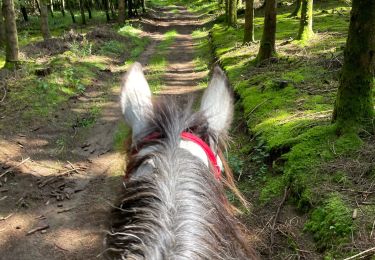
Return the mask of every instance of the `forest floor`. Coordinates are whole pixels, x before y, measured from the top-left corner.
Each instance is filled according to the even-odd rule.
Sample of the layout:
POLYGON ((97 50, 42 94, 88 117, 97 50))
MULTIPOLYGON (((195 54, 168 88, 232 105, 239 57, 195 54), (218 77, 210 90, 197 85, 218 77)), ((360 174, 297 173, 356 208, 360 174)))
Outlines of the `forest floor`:
POLYGON ((0 106, 0 259, 34 259, 96 259, 102 253, 104 236, 109 226, 109 213, 121 191, 125 157, 123 145, 128 129, 121 123, 122 119, 118 101, 121 77, 131 60, 137 60, 142 63, 152 88, 162 94, 181 94, 199 91, 199 82, 206 79, 207 71, 196 71, 194 61, 194 46, 192 35, 193 30, 200 26, 200 20, 182 7, 174 7, 150 10, 147 16, 126 26, 118 33, 107 25, 97 25, 86 28, 84 35, 71 31, 46 43, 37 41, 22 46, 21 50, 26 60, 24 68, 13 73, 2 72, 7 92, 0 106), (123 53, 140 46, 144 46, 133 54, 123 53), (134 46, 125 46, 129 40, 134 42, 134 46), (27 91, 23 90, 25 86, 30 87, 27 91))

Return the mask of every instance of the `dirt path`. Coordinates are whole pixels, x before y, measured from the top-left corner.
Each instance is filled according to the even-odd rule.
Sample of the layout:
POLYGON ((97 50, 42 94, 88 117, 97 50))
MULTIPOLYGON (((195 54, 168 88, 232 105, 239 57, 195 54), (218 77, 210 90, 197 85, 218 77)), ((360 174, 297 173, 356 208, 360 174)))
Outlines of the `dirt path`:
MULTIPOLYGON (((118 101, 119 87, 108 93, 90 91, 80 98, 81 102, 89 101, 104 94, 108 95, 107 100, 102 106, 101 116, 94 126, 80 138, 74 138, 75 134, 62 121, 65 114, 79 109, 74 100, 61 109, 55 123, 42 126, 34 126, 29 129, 18 129, 13 132, 0 132, 0 175, 9 170, 1 179, 0 192, 0 259, 8 260, 49 259, 95 259, 103 250, 103 237, 108 224, 109 211, 121 189, 124 155, 113 150, 113 137, 121 118, 118 101), (66 152, 61 156, 54 156, 56 145, 51 142, 61 136, 73 136, 66 152), (44 227, 46 231, 40 231, 27 235, 30 230, 44 227), (28 158, 23 164, 9 171, 21 161, 28 158)), ((164 32, 174 29, 179 33, 168 51, 168 66, 163 77, 167 87, 161 93, 170 94, 180 94, 194 91, 198 82, 205 76, 204 72, 195 73, 193 61, 194 53, 191 33, 199 24, 196 17, 190 14, 183 8, 177 8, 178 12, 166 8, 152 13, 141 22, 146 36, 151 37, 151 43, 139 59, 147 71, 147 65, 157 46, 162 41, 164 32)), ((108 84, 114 80, 119 84, 120 76, 104 70, 96 84, 108 84)))

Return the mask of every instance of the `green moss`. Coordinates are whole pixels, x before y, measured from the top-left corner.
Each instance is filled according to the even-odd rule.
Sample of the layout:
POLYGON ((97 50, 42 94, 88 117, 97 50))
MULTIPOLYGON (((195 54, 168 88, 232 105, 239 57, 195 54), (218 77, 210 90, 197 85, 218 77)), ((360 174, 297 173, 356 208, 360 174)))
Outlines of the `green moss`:
POLYGON ((318 249, 323 250, 330 249, 334 247, 338 246, 348 241, 348 237, 354 229, 354 225, 351 216, 351 210, 339 195, 335 193, 330 196, 321 206, 317 208, 313 211, 309 220, 305 225, 304 230, 312 233, 318 247, 318 249))
POLYGON ((262 187, 261 192, 259 197, 259 201, 264 204, 277 197, 281 196, 283 192, 286 185, 285 180, 283 176, 268 176, 264 186, 262 187))

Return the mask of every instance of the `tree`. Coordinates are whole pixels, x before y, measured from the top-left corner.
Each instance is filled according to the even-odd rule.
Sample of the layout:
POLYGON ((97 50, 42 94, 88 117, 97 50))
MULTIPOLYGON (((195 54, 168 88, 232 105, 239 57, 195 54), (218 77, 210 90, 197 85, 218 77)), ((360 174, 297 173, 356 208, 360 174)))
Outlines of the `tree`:
POLYGON ((295 8, 289 16, 290 17, 292 17, 299 16, 301 12, 301 8, 302 0, 296 0, 295 5, 296 3, 295 8))
POLYGON ((372 90, 374 88, 375 56, 375 0, 353 0, 351 14, 348 37, 344 54, 344 63, 341 72, 340 83, 337 94, 333 115, 333 121, 337 123, 340 130, 344 130, 353 126, 364 125, 371 122, 374 118, 374 112, 372 90))
POLYGON ((227 22, 228 20, 228 25, 232 26, 236 26, 237 22, 237 0, 228 0, 228 13, 227 18, 228 16, 227 22))
POLYGON ((73 10, 72 1, 73 0, 67 0, 67 6, 72 19, 72 22, 75 23, 76 23, 76 22, 73 10))
POLYGON ((2 5, 5 24, 6 54, 6 66, 8 66, 12 67, 17 64, 19 60, 18 53, 19 53, 18 40, 16 23, 16 19, 13 0, 3 0, 3 7, 2 5))
POLYGON ((118 22, 120 26, 124 24, 125 20, 125 1, 127 0, 119 0, 118 5, 118 22))
POLYGON ((61 12, 64 17, 65 17, 65 0, 61 0, 60 3, 61 12))
POLYGON ((272 57, 276 55, 275 41, 276 37, 276 0, 266 0, 265 10, 264 25, 263 32, 257 57, 257 62, 259 63, 272 57))
POLYGON ((41 12, 40 17, 40 22, 41 30, 43 37, 44 40, 47 40, 51 38, 51 36, 48 24, 48 9, 47 4, 43 1, 45 0, 41 0, 40 3, 40 8, 41 12))
POLYGON ((84 5, 83 0, 79 0, 79 5, 81 16, 81 21, 84 26, 86 23, 86 21, 84 9, 84 5))
POLYGON ((23 18, 25 22, 28 22, 29 19, 28 18, 27 10, 24 4, 24 1, 20 1, 20 8, 23 18))
POLYGON ((245 17, 244 34, 244 38, 243 42, 245 43, 254 42, 254 0, 244 0, 246 1, 245 12, 245 17))
POLYGON ((6 42, 5 41, 5 28, 3 14, 2 15, 1 1, 0 3, 0 48, 3 48, 4 47, 6 42))
POLYGON ((298 40, 307 41, 313 34, 312 24, 313 20, 313 0, 302 0, 302 5, 300 23, 299 30, 297 38, 298 40))

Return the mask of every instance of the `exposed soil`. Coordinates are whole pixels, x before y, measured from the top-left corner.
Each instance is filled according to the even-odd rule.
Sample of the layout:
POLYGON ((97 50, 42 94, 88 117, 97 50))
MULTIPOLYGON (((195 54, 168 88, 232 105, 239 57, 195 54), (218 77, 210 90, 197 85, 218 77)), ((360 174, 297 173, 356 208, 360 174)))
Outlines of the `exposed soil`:
MULTIPOLYGON (((81 96, 72 98, 57 111, 52 121, 46 122, 39 118, 25 124, 18 121, 16 115, 24 112, 5 113, 0 119, 8 125, 0 131, 0 259, 8 260, 49 259, 97 259, 103 250, 103 239, 109 224, 109 215, 111 208, 122 188, 122 172, 124 165, 124 155, 113 150, 113 138, 118 123, 122 120, 118 102, 119 87, 112 91, 109 86, 114 80, 120 86, 120 74, 115 73, 117 64, 112 64, 108 70, 98 71, 96 85, 81 96), (83 130, 68 124, 66 119, 76 115, 83 104, 90 105, 92 101, 105 95, 105 101, 102 107, 101 116, 91 128, 83 130), (63 137, 67 140, 63 147, 56 142, 63 137)), ((147 63, 162 39, 163 32, 175 29, 179 34, 169 50, 168 61, 169 66, 165 75, 166 87, 163 92, 167 94, 177 94, 192 92, 205 73, 195 73, 192 61, 194 57, 191 31, 199 25, 197 17, 190 14, 183 8, 179 8, 179 13, 173 13, 166 9, 161 12, 150 13, 147 18, 140 20, 145 35, 151 38, 151 42, 139 59, 147 71, 147 63)), ((37 43, 25 50, 30 56, 58 54, 66 50, 66 39, 51 40, 51 44, 37 43)), ((96 29, 87 35, 96 38, 100 36, 110 39, 112 34, 96 29)))

